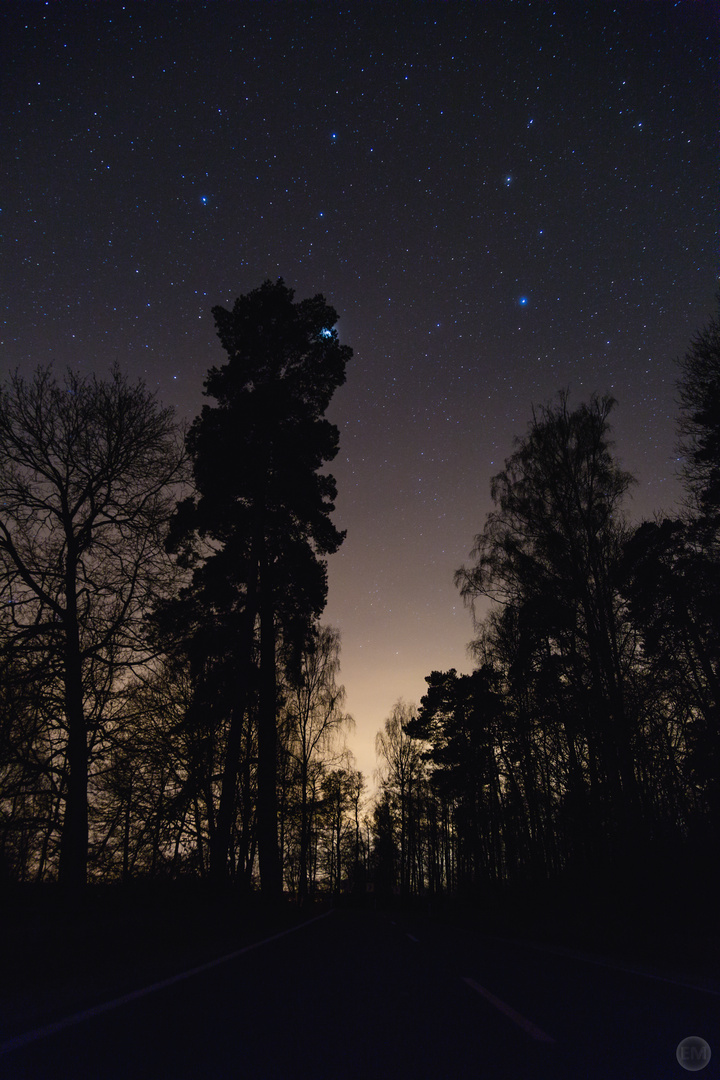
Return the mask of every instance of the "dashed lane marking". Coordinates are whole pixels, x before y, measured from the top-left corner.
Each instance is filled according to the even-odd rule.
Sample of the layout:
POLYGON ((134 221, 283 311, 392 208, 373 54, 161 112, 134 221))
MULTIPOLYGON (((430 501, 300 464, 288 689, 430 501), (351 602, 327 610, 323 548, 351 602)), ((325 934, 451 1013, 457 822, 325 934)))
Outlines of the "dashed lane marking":
POLYGON ((555 1040, 530 1021, 471 978, 466 977, 462 980, 529 1035, 536 1040, 548 1044, 554 1044, 555 1040))

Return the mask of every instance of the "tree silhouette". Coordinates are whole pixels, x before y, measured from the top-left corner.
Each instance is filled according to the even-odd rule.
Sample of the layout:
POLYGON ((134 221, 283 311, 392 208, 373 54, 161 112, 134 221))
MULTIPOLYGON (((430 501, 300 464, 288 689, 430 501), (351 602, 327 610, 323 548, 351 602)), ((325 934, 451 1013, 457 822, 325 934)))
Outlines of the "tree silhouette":
POLYGON ((449 806, 453 823, 458 871, 458 886, 472 888, 479 880, 498 879, 503 876, 505 856, 510 846, 509 836, 503 836, 502 811, 503 790, 498 749, 502 744, 498 723, 502 704, 495 690, 493 672, 487 667, 482 667, 470 675, 458 676, 454 668, 448 672, 434 672, 427 678, 428 690, 422 699, 417 716, 407 724, 405 733, 424 742, 428 748, 424 755, 431 764, 433 786, 442 803, 449 806))
POLYGON ((350 816, 357 807, 363 786, 362 775, 352 767, 351 754, 345 753, 345 767, 329 769, 322 782, 323 814, 325 821, 326 858, 328 887, 337 896, 342 890, 344 880, 349 881, 358 864, 358 833, 357 816, 353 822, 350 816))
POLYGON ((679 381, 681 450, 685 457, 684 467, 685 479, 691 496, 694 514, 712 520, 716 535, 720 515, 720 317, 714 319, 696 336, 684 358, 680 361, 681 377, 679 381))
POLYGON ((29 655, 13 631, 11 605, 6 605, 0 611, 2 649, 0 653, 0 872, 20 881, 42 880, 48 865, 57 863, 57 831, 65 796, 64 779, 66 748, 57 738, 57 718, 59 711, 57 697, 57 678, 46 652, 35 647, 29 655))
POLYGON ((211 548, 196 576, 197 588, 225 594, 224 610, 233 613, 233 649, 237 666, 237 682, 229 728, 215 838, 213 861, 216 876, 225 876, 234 812, 242 730, 257 660, 258 716, 257 816, 259 865, 263 892, 273 896, 282 889, 277 830, 277 667, 280 648, 289 655, 324 608, 327 590, 324 556, 337 550, 344 537, 330 521, 336 489, 333 477, 319 470, 338 453, 338 430, 323 417, 334 392, 345 380, 345 366, 353 351, 339 343, 334 326, 338 316, 320 295, 294 304, 294 294, 279 278, 237 299, 231 311, 216 306, 213 311, 219 336, 229 362, 208 372, 204 392, 218 404, 204 407, 188 433, 187 445, 192 459, 197 496, 179 507, 175 544, 200 536, 211 548))
POLYGON ((411 870, 415 853, 414 849, 416 816, 413 812, 416 790, 424 774, 424 765, 420 743, 408 733, 408 728, 416 716, 416 708, 399 699, 393 707, 390 716, 386 718, 383 729, 376 735, 376 753, 384 764, 381 779, 382 788, 388 797, 388 804, 394 812, 397 819, 397 832, 399 851, 399 883, 401 895, 405 896, 410 892, 411 870))
POLYGON ((632 481, 614 457, 609 436, 612 398, 593 399, 571 411, 566 394, 534 415, 527 432, 492 483, 493 509, 475 542, 472 565, 459 570, 455 579, 469 605, 488 597, 495 603, 475 624, 478 635, 472 646, 479 666, 471 675, 433 671, 416 716, 410 706, 397 707, 377 737, 377 752, 385 766, 374 814, 374 869, 377 888, 400 885, 401 891, 472 889, 478 898, 514 894, 506 886, 584 889, 584 902, 649 901, 652 881, 672 895, 667 852, 703 867, 702 891, 712 894, 713 874, 705 859, 720 834, 720 586, 716 484, 720 467, 717 428, 719 326, 715 323, 695 341, 683 369, 683 433, 689 498, 682 518, 643 523, 631 534, 622 517, 622 501, 632 481))
POLYGON ((714 318, 695 338, 680 365, 679 391, 681 410, 679 420, 680 448, 684 458, 683 477, 688 497, 683 518, 642 523, 626 545, 624 587, 656 681, 662 680, 677 703, 691 706, 683 740, 693 782, 709 801, 716 831, 720 832, 720 607, 720 323, 714 318))
POLYGON ((720 829, 720 577, 717 560, 700 539, 708 534, 705 524, 699 531, 694 521, 666 520, 641 524, 626 545, 624 590, 628 598, 633 619, 643 637, 644 652, 655 684, 665 686, 665 695, 690 711, 689 721, 685 727, 683 742, 691 772, 692 783, 710 798, 717 824, 720 829))
POLYGON ((153 600, 169 586, 173 570, 164 550, 164 536, 178 482, 183 479, 183 452, 171 411, 162 409, 141 382, 132 386, 116 367, 107 382, 68 371, 61 384, 49 368, 40 368, 29 382, 16 373, 0 393, 0 597, 9 616, 3 628, 6 644, 27 657, 42 655, 63 689, 53 725, 65 751, 60 784, 63 802, 59 874, 62 883, 74 889, 86 882, 88 853, 88 777, 92 753, 98 749, 108 717, 108 704, 118 680, 140 659, 145 617, 153 600))
POLYGON ((455 577, 464 598, 471 603, 481 595, 514 607, 526 639, 549 642, 548 671, 561 659, 564 683, 573 687, 575 715, 582 717, 583 735, 589 748, 594 788, 605 814, 603 829, 626 835, 639 810, 633 755, 633 714, 627 683, 633 655, 633 637, 625 623, 618 585, 618 568, 626 532, 619 510, 633 478, 621 469, 612 454, 609 438, 609 416, 615 402, 610 398, 594 399, 571 412, 566 394, 561 394, 557 406, 541 409, 503 471, 492 479, 491 494, 496 507, 475 542, 473 567, 460 569, 455 577))
POLYGON ((353 721, 342 709, 346 691, 336 681, 340 666, 340 634, 334 627, 316 626, 301 650, 299 668, 292 676, 286 691, 286 702, 290 723, 290 750, 296 761, 300 793, 299 858, 298 900, 303 903, 308 895, 308 855, 310 842, 309 783, 311 766, 319 752, 326 749, 342 728, 353 721))

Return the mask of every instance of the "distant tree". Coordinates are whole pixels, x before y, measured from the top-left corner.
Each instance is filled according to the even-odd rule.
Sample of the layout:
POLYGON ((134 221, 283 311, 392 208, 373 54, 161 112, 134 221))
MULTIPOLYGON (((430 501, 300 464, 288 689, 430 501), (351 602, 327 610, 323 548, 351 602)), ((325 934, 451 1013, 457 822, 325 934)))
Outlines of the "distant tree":
POLYGON ((392 804, 392 797, 388 789, 381 789, 373 807, 372 818, 372 867, 375 890, 379 897, 383 899, 388 898, 398 885, 398 873, 399 851, 396 822, 392 804))
POLYGON ((68 371, 61 383, 50 368, 40 368, 30 381, 16 373, 0 391, 0 599, 10 616, 3 626, 4 644, 27 656, 42 655, 62 687, 54 724, 54 740, 62 745, 65 759, 59 783, 63 800, 59 873, 62 883, 73 889, 86 882, 88 854, 88 777, 92 753, 99 749, 113 688, 144 655, 144 619, 153 601, 171 582, 173 568, 164 551, 165 530, 183 471, 184 454, 171 411, 162 408, 142 383, 132 385, 116 367, 107 382, 68 371))
POLYGON ((212 310, 228 363, 207 373, 205 391, 218 405, 205 406, 188 433, 187 446, 192 459, 197 496, 179 506, 174 541, 179 546, 198 536, 208 545, 196 581, 201 595, 208 587, 217 595, 225 591, 225 610, 233 613, 232 647, 236 666, 236 693, 231 712, 214 842, 213 864, 216 877, 226 874, 242 748, 242 728, 251 687, 256 682, 258 693, 257 831, 262 892, 274 896, 281 890, 277 808, 277 693, 279 652, 289 655, 325 607, 327 588, 325 556, 337 550, 344 536, 330 521, 336 489, 333 477, 319 470, 338 453, 338 430, 323 417, 335 390, 343 383, 351 349, 340 344, 334 326, 338 316, 321 295, 294 304, 294 293, 279 279, 240 297, 230 311, 218 306, 212 310))
POLYGON ((345 766, 328 770, 322 785, 324 815, 326 827, 327 874, 330 891, 337 895, 341 892, 344 880, 349 879, 352 867, 354 825, 351 818, 358 790, 360 774, 353 768, 351 755, 346 754, 345 766))
POLYGON ((410 890, 411 872, 414 856, 414 845, 416 834, 416 819, 413 813, 416 790, 425 773, 420 741, 408 734, 408 727, 416 718, 416 707, 398 699, 381 731, 376 735, 376 753, 381 762, 381 785, 389 798, 389 802, 396 814, 398 826, 397 832, 399 851, 399 882, 401 893, 406 896, 410 890))
POLYGON ((365 890, 367 868, 366 864, 367 850, 364 841, 362 826, 361 809, 365 792, 365 778, 361 771, 352 769, 349 787, 349 800, 352 812, 352 829, 353 833, 352 850, 352 857, 350 867, 351 886, 353 891, 360 892, 365 890))
POLYGON ((512 841, 503 819, 503 777, 501 773, 502 735, 498 721, 502 706, 491 670, 485 666, 472 674, 458 676, 454 669, 447 672, 434 672, 427 678, 428 690, 422 699, 416 718, 406 725, 407 734, 421 741, 427 748, 423 754, 431 765, 433 786, 441 802, 449 807, 454 826, 459 886, 473 886, 481 880, 500 879, 505 871, 508 852, 512 849, 512 841))
POLYGON ((300 651, 299 664, 291 675, 286 692, 286 706, 290 726, 289 737, 290 751, 296 760, 300 793, 299 863, 298 898, 301 904, 306 899, 308 891, 308 856, 310 844, 309 783, 312 764, 323 751, 327 752, 342 728, 352 723, 352 719, 343 711, 345 689, 336 682, 340 667, 340 635, 337 629, 326 626, 316 626, 300 651))

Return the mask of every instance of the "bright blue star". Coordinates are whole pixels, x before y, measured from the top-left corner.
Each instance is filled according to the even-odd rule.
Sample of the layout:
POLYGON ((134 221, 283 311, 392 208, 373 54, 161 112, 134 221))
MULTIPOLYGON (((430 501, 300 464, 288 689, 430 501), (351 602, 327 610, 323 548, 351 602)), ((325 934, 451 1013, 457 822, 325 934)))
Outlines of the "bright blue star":
POLYGON ((208 203, 208 197, 206 196, 201 196, 200 200, 203 205, 207 205, 208 203))
POLYGON ((523 306, 527 306, 528 302, 528 297, 526 296, 521 296, 518 301, 519 305, 525 307, 523 306))

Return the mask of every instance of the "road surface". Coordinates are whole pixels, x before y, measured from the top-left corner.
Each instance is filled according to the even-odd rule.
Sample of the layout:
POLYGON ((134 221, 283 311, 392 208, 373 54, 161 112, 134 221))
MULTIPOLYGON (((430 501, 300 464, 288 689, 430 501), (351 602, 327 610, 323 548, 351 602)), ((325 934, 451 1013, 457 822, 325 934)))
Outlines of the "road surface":
POLYGON ((690 1076, 675 1059, 678 1042, 691 1035, 704 1037, 715 1055, 698 1075, 705 1080, 720 1078, 720 990, 649 976, 447 926, 423 917, 359 910, 336 910, 217 964, 110 1006, 73 1017, 64 1016, 59 1002, 55 1029, 5 1034, 0 1054, 0 1077, 30 1080, 182 1080, 343 1078, 437 1080, 661 1080, 690 1076))

